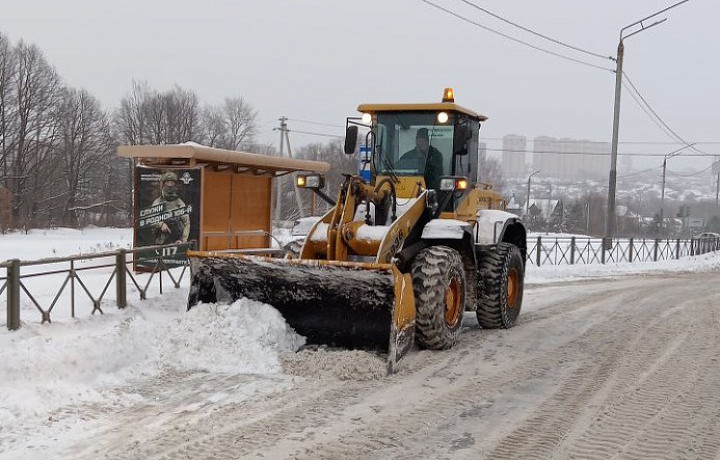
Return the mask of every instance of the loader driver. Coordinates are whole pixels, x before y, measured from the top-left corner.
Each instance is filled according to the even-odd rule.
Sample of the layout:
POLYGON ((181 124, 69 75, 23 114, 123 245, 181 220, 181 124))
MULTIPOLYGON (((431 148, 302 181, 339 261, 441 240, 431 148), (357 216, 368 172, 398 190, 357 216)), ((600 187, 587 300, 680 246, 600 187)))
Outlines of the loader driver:
POLYGON ((403 154, 398 163, 400 165, 404 163, 417 165, 418 171, 422 173, 424 177, 427 189, 437 189, 439 186, 440 178, 443 173, 443 157, 440 151, 434 147, 430 145, 427 128, 420 128, 416 134, 416 144, 415 148, 403 154))

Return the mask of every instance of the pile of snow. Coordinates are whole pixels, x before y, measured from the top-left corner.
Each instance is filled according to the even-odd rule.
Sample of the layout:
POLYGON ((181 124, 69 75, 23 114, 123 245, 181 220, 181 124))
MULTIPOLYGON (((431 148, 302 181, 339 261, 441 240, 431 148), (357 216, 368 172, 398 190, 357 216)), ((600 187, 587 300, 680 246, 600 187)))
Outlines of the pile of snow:
POLYGON ((137 402, 138 395, 113 391, 113 387, 128 383, 138 378, 155 375, 170 367, 179 370, 232 374, 268 374, 281 372, 279 353, 295 351, 304 344, 304 339, 289 328, 279 312, 268 305, 242 298, 231 305, 204 304, 184 313, 188 291, 183 289, 120 311, 116 310, 109 314, 49 325, 27 323, 17 332, 0 331, 0 372, 2 376, 0 396, 0 421, 6 422, 45 414, 52 407, 98 402, 120 406, 137 402))
POLYGON ((209 372, 255 374, 277 373, 281 370, 279 352, 295 351, 305 344, 305 338, 297 334, 287 324, 282 316, 275 308, 259 302, 243 298, 230 305, 214 304, 199 304, 174 323, 162 339, 161 352, 164 362, 168 362, 187 370, 199 370, 209 372))

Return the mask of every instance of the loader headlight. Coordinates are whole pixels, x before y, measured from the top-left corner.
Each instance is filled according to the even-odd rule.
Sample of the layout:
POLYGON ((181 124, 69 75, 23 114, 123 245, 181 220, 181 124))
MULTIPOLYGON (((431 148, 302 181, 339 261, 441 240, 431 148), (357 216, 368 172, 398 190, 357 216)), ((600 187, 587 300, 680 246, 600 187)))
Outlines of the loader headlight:
POLYGON ((439 187, 441 191, 450 191, 454 190, 455 185, 455 181, 453 177, 449 177, 447 178, 441 178, 440 183, 440 187, 439 187))
POLYGON ((453 191, 457 190, 461 191, 469 189, 469 180, 464 177, 443 177, 440 181, 440 185, 439 189, 442 191, 453 191))
POLYGON ((316 174, 317 175, 298 175, 296 179, 296 183, 299 188, 320 189, 324 187, 324 177, 316 174))
POLYGON ((362 122, 365 124, 371 124, 372 120, 372 115, 369 113, 363 113, 362 118, 362 122))
POLYGON ((446 123, 448 121, 449 117, 448 113, 446 112, 439 112, 437 115, 437 121, 442 124, 446 123))

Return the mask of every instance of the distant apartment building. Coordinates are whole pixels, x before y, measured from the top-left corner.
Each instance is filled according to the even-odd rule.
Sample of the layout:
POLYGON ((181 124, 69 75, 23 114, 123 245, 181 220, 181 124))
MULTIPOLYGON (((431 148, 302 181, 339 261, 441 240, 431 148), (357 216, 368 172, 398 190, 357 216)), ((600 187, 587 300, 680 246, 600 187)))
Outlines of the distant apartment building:
POLYGON ((527 145, 527 140, 526 136, 510 135, 503 136, 503 145, 501 162, 503 173, 506 177, 520 177, 524 175, 526 171, 527 145))
POLYGON ((478 181, 480 180, 482 172, 481 170, 485 163, 487 155, 487 143, 479 142, 478 145, 478 162, 479 166, 477 169, 477 176, 474 180, 478 181))
POLYGON ((540 136, 533 139, 533 169, 541 170, 544 176, 549 176, 560 179, 573 180, 593 179, 598 180, 605 178, 609 172, 610 158, 610 143, 604 142, 597 142, 564 138, 560 139, 544 136, 540 136))

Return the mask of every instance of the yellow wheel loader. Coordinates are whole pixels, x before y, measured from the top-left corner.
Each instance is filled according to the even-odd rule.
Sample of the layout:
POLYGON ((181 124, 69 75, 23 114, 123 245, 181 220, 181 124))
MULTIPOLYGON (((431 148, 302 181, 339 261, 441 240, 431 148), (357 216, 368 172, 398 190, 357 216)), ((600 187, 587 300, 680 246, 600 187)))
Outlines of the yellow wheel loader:
POLYGON ((361 117, 347 118, 345 153, 356 154, 358 139, 363 143, 363 171, 358 175, 346 175, 336 201, 321 192, 324 177, 316 175, 297 176, 297 186, 310 188, 335 205, 309 231, 298 257, 289 259, 217 252, 189 252, 192 279, 189 297, 189 308, 201 302, 231 302, 244 296, 277 307, 290 325, 311 343, 353 348, 367 348, 387 352, 389 372, 394 372, 398 362, 415 343, 427 349, 449 349, 456 343, 464 311, 475 311, 482 328, 511 328, 521 309, 526 251, 526 229, 517 216, 504 211, 506 203, 496 191, 478 181, 478 132, 486 117, 455 104, 452 90, 447 88, 441 103, 411 104, 360 104, 361 117), (368 132, 359 137, 359 126, 368 132))

